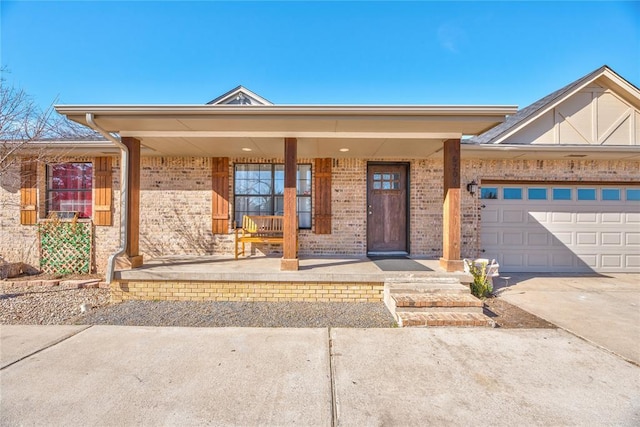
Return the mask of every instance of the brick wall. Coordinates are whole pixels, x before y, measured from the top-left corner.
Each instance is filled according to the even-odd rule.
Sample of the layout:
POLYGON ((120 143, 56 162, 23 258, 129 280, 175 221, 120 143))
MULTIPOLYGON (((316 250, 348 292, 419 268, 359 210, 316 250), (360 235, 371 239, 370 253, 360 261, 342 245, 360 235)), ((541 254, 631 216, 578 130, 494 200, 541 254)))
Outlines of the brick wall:
POLYGON ((265 282, 261 283, 249 282, 212 282, 190 281, 120 281, 111 283, 111 296, 112 302, 119 302, 132 299, 153 300, 210 301, 274 301, 335 302, 381 302, 383 297, 384 284, 371 282, 360 283, 288 282, 265 282))
MULTIPOLYGON (((215 236, 211 232, 211 167, 209 158, 173 157, 143 157, 141 174, 141 253, 147 257, 171 255, 233 254, 233 237, 230 220, 229 234, 215 236)), ((485 160, 465 159, 462 163, 462 239, 462 257, 476 257, 479 253, 479 200, 468 193, 464 187, 474 178, 479 184, 484 179, 570 180, 612 181, 637 179, 640 174, 640 161, 534 160, 485 160)), ((364 256, 366 252, 366 175, 367 161, 382 161, 382 159, 334 159, 332 183, 332 234, 316 235, 312 230, 300 230, 300 255, 324 255, 364 256)), ((410 251, 412 255, 440 257, 442 248, 442 161, 425 159, 398 159, 410 164, 410 180, 411 184, 409 222, 411 230, 410 251)), ((0 254, 9 262, 23 262, 38 266, 36 226, 22 226, 19 222, 19 163, 15 163, 3 177, 0 188, 0 254)), ((95 226, 95 265, 98 272, 105 272, 107 257, 119 247, 120 172, 118 158, 113 159, 113 226, 95 226)), ((233 163, 265 162, 282 163, 282 159, 235 158, 230 161, 230 213, 233 214, 233 163)), ((45 179, 44 161, 38 171, 40 191, 39 215, 44 217, 45 179)), ((255 245, 254 253, 281 253, 281 246, 255 245)), ((60 161, 91 161, 87 157, 56 159, 60 161)), ((313 163, 312 159, 299 159, 299 163, 313 163)))

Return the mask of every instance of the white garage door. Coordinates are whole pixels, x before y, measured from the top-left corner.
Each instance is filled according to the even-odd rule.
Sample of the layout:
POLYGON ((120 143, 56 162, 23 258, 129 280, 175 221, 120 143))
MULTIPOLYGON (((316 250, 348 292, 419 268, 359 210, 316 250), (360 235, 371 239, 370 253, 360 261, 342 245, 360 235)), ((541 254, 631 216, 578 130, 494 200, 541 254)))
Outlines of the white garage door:
POLYGON ((494 258, 500 263, 500 272, 640 272, 640 187, 608 186, 482 185, 481 194, 481 245, 484 258, 494 258))

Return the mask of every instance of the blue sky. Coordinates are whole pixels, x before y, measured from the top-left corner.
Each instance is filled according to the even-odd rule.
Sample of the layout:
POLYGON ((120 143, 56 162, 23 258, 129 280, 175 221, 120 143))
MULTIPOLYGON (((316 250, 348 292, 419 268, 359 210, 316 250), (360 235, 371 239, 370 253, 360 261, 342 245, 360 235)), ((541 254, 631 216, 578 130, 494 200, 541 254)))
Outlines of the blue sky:
POLYGON ((1 1, 1 63, 11 72, 3 74, 8 82, 26 90, 43 107, 56 100, 62 104, 203 104, 240 83, 277 104, 514 104, 523 107, 606 63, 636 86, 640 86, 640 2, 288 2, 154 1, 121 2, 1 1))

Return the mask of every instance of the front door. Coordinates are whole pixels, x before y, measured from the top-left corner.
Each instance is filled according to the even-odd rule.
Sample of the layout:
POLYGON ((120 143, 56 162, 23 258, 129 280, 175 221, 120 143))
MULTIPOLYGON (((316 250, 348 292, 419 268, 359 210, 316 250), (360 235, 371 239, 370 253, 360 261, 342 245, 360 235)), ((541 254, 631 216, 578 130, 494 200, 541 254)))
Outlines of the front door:
POLYGON ((407 253, 407 164, 391 163, 372 163, 368 165, 367 190, 367 250, 369 254, 395 254, 407 253))

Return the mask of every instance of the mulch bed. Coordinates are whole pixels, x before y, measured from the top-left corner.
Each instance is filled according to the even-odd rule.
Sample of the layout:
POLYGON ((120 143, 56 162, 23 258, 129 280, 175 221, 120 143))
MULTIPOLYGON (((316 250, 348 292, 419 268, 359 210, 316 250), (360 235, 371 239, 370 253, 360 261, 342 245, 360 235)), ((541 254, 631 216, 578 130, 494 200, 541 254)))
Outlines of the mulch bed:
POLYGON ((556 329, 557 326, 513 305, 498 297, 492 296, 484 300, 484 314, 492 318, 496 323, 497 327, 502 328, 518 329, 531 328, 543 328, 556 329))

